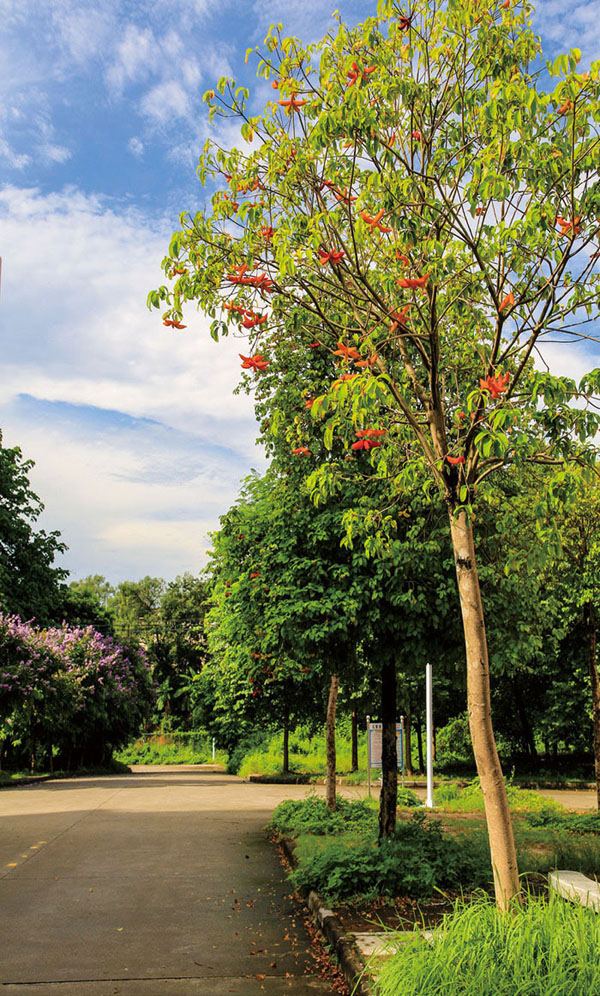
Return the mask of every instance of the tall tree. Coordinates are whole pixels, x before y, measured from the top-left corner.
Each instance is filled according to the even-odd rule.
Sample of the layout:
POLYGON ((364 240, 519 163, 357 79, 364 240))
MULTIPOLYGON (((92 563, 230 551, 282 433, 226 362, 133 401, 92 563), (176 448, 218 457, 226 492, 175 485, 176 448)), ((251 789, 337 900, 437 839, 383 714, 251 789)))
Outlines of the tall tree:
POLYGON ((324 443, 336 436, 368 458, 381 475, 392 475, 400 492, 422 474, 446 501, 464 632, 471 737, 484 795, 497 901, 505 909, 519 892, 517 863, 507 798, 491 722, 488 649, 476 558, 473 511, 491 473, 528 461, 593 460, 591 440, 599 424, 594 411, 571 405, 574 395, 590 397, 598 388, 596 371, 579 383, 533 371, 532 357, 545 338, 557 332, 576 341, 598 312, 597 238, 600 90, 596 63, 589 74, 578 73, 579 51, 557 58, 549 71, 558 80, 552 92, 542 92, 529 70, 542 48, 529 26, 529 8, 516 1, 486 8, 477 0, 432 5, 422 0, 406 15, 394 0, 379 0, 377 14, 352 30, 342 24, 318 46, 306 46, 272 28, 257 68, 278 92, 260 116, 249 116, 246 92, 225 78, 206 97, 212 116, 237 114, 245 141, 258 140, 256 151, 208 147, 197 169, 202 181, 218 176, 226 184, 212 196, 212 210, 182 216, 182 229, 173 235, 164 267, 176 286, 150 292, 151 306, 166 301, 165 324, 180 327, 183 301, 196 300, 214 316, 214 337, 231 325, 248 332, 251 342, 243 365, 259 378, 287 337, 344 359, 345 374, 332 367, 329 389, 310 406, 315 419, 325 419, 324 443))

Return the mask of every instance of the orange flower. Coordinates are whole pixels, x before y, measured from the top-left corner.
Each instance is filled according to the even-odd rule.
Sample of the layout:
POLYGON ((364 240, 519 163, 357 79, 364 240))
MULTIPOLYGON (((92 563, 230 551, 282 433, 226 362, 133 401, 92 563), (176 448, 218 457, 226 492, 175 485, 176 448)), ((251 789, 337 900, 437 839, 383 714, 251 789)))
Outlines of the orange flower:
POLYGON ((338 340, 338 349, 333 351, 333 355, 339 356, 348 359, 360 359, 360 354, 355 347, 347 346, 342 342, 338 340))
POLYGON ((510 5, 510 0, 504 0, 504 1, 501 5, 502 8, 505 9, 509 9, 510 5))
POLYGON ((353 202, 357 200, 357 196, 350 196, 350 195, 346 187, 341 191, 334 190, 334 195, 337 201, 349 205, 353 202))
POLYGON ((395 254, 396 259, 401 262, 406 266, 410 265, 410 261, 409 257, 405 254, 396 249, 395 254))
POLYGON ((367 367, 372 368, 377 360, 379 354, 375 353, 368 357, 357 362, 356 363, 356 367, 367 368, 367 367))
POLYGON ((374 216, 369 216, 367 212, 364 210, 360 212, 360 216, 371 229, 377 228, 380 232, 387 233, 393 230, 389 227, 380 224, 386 210, 382 209, 374 216))
POLYGON ((334 266, 339 264, 346 254, 342 251, 333 250, 328 252, 322 249, 318 249, 319 257, 319 263, 323 266, 329 263, 334 266))
POLYGON ((264 236, 266 242, 271 241, 273 237, 274 231, 272 227, 264 227, 260 229, 260 233, 264 236))
POLYGON ((417 130, 413 130, 411 133, 411 138, 417 141, 418 142, 422 142, 423 140, 421 133, 417 130))
POLYGON ((247 316, 243 318, 241 324, 244 328, 249 329, 253 328, 257 326, 265 323, 268 319, 268 315, 255 315, 250 312, 247 316))
POLYGON ((298 100, 294 93, 290 98, 279 100, 279 105, 285 108, 288 115, 300 109, 308 101, 304 100, 298 100))
POLYGON ((258 353, 251 357, 247 357, 242 354, 238 354, 242 360, 242 369, 251 369, 257 372, 266 370, 270 361, 266 361, 261 354, 258 353))
POLYGON ((356 430, 357 437, 362 438, 373 438, 382 437, 387 434, 387 430, 383 429, 365 429, 363 430, 356 430))
POLYGON ((479 385, 482 390, 488 390, 490 393, 493 400, 497 400, 505 391, 509 381, 510 375, 508 371, 506 374, 494 376, 489 375, 486 379, 480 379, 479 385))
POLYGON ((306 399, 305 400, 305 408, 310 410, 315 402, 315 399, 310 397, 306 399))
POLYGON ((375 448, 381 447, 382 443, 373 439, 366 438, 362 438, 351 445, 351 449, 356 451, 363 450, 368 451, 375 448))
POLYGON ((464 456, 452 457, 447 455, 445 458, 448 463, 452 465, 460 465, 465 464, 466 461, 464 456))
POLYGON ((174 328, 180 330, 185 329, 187 326, 181 323, 177 320, 163 319, 163 325, 165 326, 174 328))
POLYGON ((350 81, 347 87, 348 89, 358 83, 360 85, 361 82, 366 81, 371 74, 378 68, 374 65, 363 69, 354 61, 351 70, 346 73, 350 81))
POLYGON ((515 302, 513 293, 511 292, 503 299, 498 308, 498 312, 500 313, 507 308, 514 306, 515 302))
POLYGON ((311 455, 311 451, 305 446, 301 446, 291 450, 292 454, 297 456, 302 455, 311 455))
POLYGON ((321 343, 317 341, 315 341, 310 344, 309 343, 309 348, 313 349, 318 348, 321 346, 321 343))
POLYGON ((569 99, 557 109, 557 114, 562 115, 566 114, 571 110, 573 105, 571 100, 569 99))
POLYGON ((404 31, 410 29, 412 19, 412 15, 408 16, 401 16, 398 21, 398 27, 400 31, 404 31))
POLYGON ((408 304, 399 312, 395 311, 389 312, 394 321, 389 330, 390 334, 395 331, 398 326, 402 327, 406 327, 406 320, 408 312, 410 308, 410 304, 408 304))
POLYGON ((250 579, 260 578, 260 574, 259 572, 255 572, 250 574, 250 579))
POLYGON ((418 288, 425 289, 429 275, 428 273, 419 278, 402 278, 397 281, 397 285, 402 288, 416 289, 418 288))

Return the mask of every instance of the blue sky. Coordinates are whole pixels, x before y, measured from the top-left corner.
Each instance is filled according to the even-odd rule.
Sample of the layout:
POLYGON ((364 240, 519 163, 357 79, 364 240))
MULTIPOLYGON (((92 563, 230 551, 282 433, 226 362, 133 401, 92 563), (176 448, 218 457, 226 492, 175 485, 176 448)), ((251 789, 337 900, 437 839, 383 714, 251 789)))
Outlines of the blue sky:
MULTIPOLYGON (((0 252, 2 256, 0 418, 5 445, 19 445, 36 463, 31 482, 45 504, 44 527, 60 530, 69 549, 63 561, 75 577, 101 572, 114 582, 148 573, 169 578, 185 570, 198 571, 205 559, 209 533, 235 498, 241 477, 266 463, 256 445, 251 398, 232 394, 240 373, 236 341, 213 344, 204 317, 190 309, 186 335, 175 335, 144 307, 147 291, 161 281, 160 264, 180 210, 199 207, 204 196, 194 174, 198 153, 210 132, 201 96, 223 73, 250 83, 251 69, 243 65, 246 47, 260 42, 274 20, 309 41, 327 32, 334 3, 322 0, 47 0, 0 0, 0 252)), ((583 65, 600 56, 600 3, 550 2, 538 3, 534 21, 549 57, 576 44, 583 50, 583 65)), ((349 0, 336 6, 349 22, 373 12, 374 3, 349 0)), ((589 365, 585 356, 563 351, 560 372, 582 373, 589 365)))

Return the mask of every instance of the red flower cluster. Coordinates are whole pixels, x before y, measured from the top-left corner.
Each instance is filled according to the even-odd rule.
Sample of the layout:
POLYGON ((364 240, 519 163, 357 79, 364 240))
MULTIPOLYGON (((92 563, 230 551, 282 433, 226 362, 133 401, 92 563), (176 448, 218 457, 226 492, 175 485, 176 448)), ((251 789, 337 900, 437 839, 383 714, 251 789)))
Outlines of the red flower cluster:
POLYGON ((401 288, 416 289, 425 289, 430 274, 426 274, 419 278, 402 278, 397 281, 397 285, 401 288))
POLYGON ((373 216, 369 216, 367 212, 364 210, 360 212, 360 216, 362 219, 372 230, 377 229, 384 233, 388 233, 392 231, 390 227, 380 224, 386 210, 382 209, 373 216))
POLYGON ((185 329, 187 326, 181 323, 177 320, 163 319, 163 325, 165 326, 174 328, 180 330, 185 329))
POLYGON ((345 359, 360 359, 360 353, 355 347, 347 346, 342 342, 338 340, 338 349, 333 351, 333 355, 342 357, 345 359))
POLYGON ((361 82, 366 81, 371 74, 377 69, 376 64, 363 69, 354 61, 353 61, 351 70, 347 74, 350 81, 347 87, 348 89, 358 83, 359 87, 361 82))
POLYGON ((297 456, 302 455, 311 455, 311 451, 305 446, 301 446, 291 450, 292 454, 297 456))
POLYGON ((332 265, 338 265, 345 256, 345 252, 333 250, 328 252, 322 249, 318 249, 319 257, 319 263, 323 266, 329 263, 332 265))
POLYGON ((258 353, 251 357, 247 357, 242 354, 238 354, 242 360, 242 369, 251 369, 257 372, 266 370, 269 365, 269 361, 266 361, 261 354, 258 353))
POLYGON ((481 389, 489 391, 493 400, 497 400, 505 391, 509 381, 510 375, 508 371, 503 375, 498 375, 493 377, 490 375, 485 379, 480 379, 479 384, 481 389))

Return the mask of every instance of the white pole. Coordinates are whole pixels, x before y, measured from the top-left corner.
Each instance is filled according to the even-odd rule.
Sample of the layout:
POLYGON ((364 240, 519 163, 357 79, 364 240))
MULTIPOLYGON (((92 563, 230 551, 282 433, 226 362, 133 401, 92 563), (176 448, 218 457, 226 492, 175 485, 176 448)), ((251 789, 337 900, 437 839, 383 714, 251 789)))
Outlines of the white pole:
POLYGON ((215 738, 212 738, 212 759, 214 762, 215 758, 215 738))
POLYGON ((371 751, 370 728, 370 717, 368 714, 366 718, 367 730, 367 764, 368 786, 368 794, 371 798, 371 751))
POLYGON ((425 805, 429 808, 434 808, 433 789, 433 711, 432 688, 432 666, 429 662, 426 666, 426 744, 427 766, 427 792, 425 805))

